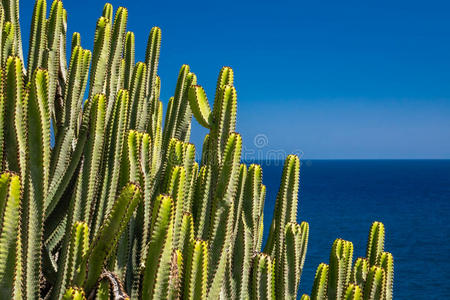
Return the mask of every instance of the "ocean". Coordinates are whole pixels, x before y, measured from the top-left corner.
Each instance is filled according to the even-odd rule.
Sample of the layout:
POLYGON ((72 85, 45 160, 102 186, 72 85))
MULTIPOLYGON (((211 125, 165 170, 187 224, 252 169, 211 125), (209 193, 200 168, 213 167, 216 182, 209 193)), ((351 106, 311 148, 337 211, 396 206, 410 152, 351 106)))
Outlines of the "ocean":
MULTIPOLYGON (((384 223, 386 231, 385 251, 391 252, 394 257, 394 299, 450 299, 450 160, 303 160, 301 164, 300 177, 299 206, 298 222, 307 221, 310 226, 309 244, 300 285, 300 293, 310 293, 316 269, 319 263, 324 262, 328 263, 331 246, 335 238, 341 238, 354 242, 354 259, 365 255, 368 232, 373 221, 380 221, 384 223)), ((264 214, 264 236, 267 238, 282 172, 283 161, 258 162, 263 166, 263 182, 267 187, 264 214)))

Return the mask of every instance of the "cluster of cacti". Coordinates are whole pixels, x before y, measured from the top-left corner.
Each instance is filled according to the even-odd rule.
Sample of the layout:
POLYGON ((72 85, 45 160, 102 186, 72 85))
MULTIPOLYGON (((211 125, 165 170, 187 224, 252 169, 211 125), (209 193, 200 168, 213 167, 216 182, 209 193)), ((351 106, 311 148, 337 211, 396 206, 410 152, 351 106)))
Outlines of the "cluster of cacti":
MULTIPOLYGON (((72 38, 70 61, 66 59, 67 14, 60 0, 53 1, 48 18, 46 0, 36 0, 32 21, 27 66, 23 60, 17 0, 2 0, 0 8, 1 43, 0 60, 0 155, 2 159, 0 185, 0 299, 296 299, 306 253, 309 229, 307 223, 296 224, 300 160, 293 155, 287 157, 268 240, 262 252, 265 187, 262 182, 262 168, 255 164, 248 166, 240 163, 242 143, 240 135, 235 132, 237 101, 232 69, 226 66, 220 71, 212 110, 195 74, 185 65, 181 67, 174 96, 169 100, 164 124, 157 71, 162 31, 156 27, 151 30, 144 62, 135 62, 135 40, 133 32, 127 32, 127 9, 120 7, 113 16, 113 6, 106 4, 96 28, 93 52, 82 48, 80 35, 76 32, 72 38), (196 161, 196 148, 189 142, 192 115, 211 132, 205 138, 200 161, 196 161)), ((381 265, 366 275, 362 259, 355 263, 354 281, 347 278, 333 281, 340 293, 353 294, 363 285, 373 288, 374 299, 389 299, 388 288, 384 288, 380 297, 380 276, 389 282, 392 257, 386 254, 378 255, 379 247, 368 251, 369 263, 381 265)), ((316 284, 315 289, 332 292, 331 276, 328 284, 316 284)), ((333 256, 333 263, 341 268, 341 261, 333 256)), ((371 244, 380 242, 375 234, 371 244)), ((349 269, 351 258, 346 257, 349 269)))
POLYGON ((393 287, 394 265, 392 253, 384 252, 384 244, 385 232, 384 225, 379 222, 374 222, 370 230, 365 258, 358 258, 352 267, 353 251, 353 243, 340 239, 335 240, 332 247, 330 255, 329 265, 322 263, 318 266, 315 277, 311 297, 304 295, 302 299, 323 300, 329 299, 350 300, 362 299, 367 300, 384 299, 389 300, 393 298, 393 287))

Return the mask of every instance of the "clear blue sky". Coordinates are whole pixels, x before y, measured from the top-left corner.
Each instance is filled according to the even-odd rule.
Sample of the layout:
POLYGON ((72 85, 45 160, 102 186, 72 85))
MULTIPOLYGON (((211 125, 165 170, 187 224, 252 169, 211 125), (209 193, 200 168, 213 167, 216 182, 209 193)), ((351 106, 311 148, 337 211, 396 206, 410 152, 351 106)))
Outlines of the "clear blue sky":
MULTIPOLYGON (((243 136, 246 149, 255 153, 272 151, 293 152, 303 151, 305 158, 450 158, 450 2, 444 0, 358 1, 234 1, 139 1, 113 0, 113 7, 126 6, 129 10, 128 29, 136 33, 137 59, 143 61, 147 36, 152 26, 160 26, 163 31, 159 73, 162 80, 162 99, 165 104, 173 93, 180 64, 189 64, 212 100, 217 74, 221 66, 228 65, 234 68, 238 98, 238 130, 243 136), (268 144, 262 148, 254 147, 254 139, 259 133, 267 137, 268 144)), ((65 0, 64 4, 69 16, 68 25, 70 34, 75 31, 81 32, 83 46, 92 49, 96 20, 100 16, 104 2, 96 0, 65 0)), ((21 0, 21 17, 23 37, 28 37, 33 0, 21 0)), ((200 145, 206 131, 194 124, 192 140, 200 145)))

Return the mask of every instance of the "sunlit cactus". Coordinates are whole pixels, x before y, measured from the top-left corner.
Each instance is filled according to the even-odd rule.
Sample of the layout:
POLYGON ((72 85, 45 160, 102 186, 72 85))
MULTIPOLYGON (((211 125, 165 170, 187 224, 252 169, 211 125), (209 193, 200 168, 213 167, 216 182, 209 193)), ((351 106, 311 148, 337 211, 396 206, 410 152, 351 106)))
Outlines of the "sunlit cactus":
POLYGON ((314 300, 318 300, 327 299, 327 291, 328 279, 329 267, 326 263, 321 263, 318 267, 316 272, 312 290, 311 295, 311 299, 314 300))
POLYGON ((189 243, 186 258, 186 266, 184 274, 184 299, 206 299, 207 292, 208 266, 208 242, 196 239, 192 239, 189 243))
POLYGON ((379 222, 374 222, 371 227, 366 252, 368 257, 362 258, 358 258, 352 265, 353 243, 341 239, 337 239, 333 244, 330 256, 330 262, 329 266, 323 263, 320 264, 317 270, 311 295, 311 299, 372 299, 393 299, 393 287, 394 263, 392 254, 384 251, 384 225, 379 222), (377 258, 372 265, 370 258, 374 256, 376 252, 377 258))
POLYGON ((368 260, 365 258, 358 258, 354 263, 351 275, 351 282, 358 285, 362 290, 364 287, 365 281, 366 283, 368 273, 370 268, 368 260))
MULTIPOLYGON (((67 14, 62 1, 35 0, 26 64, 23 59, 18 0, 2 0, 0 7, 0 231, 0 299, 7 299, 269 299, 298 299, 300 282, 308 246, 309 224, 298 219, 298 199, 300 158, 290 154, 286 159, 267 241, 263 246, 264 207, 266 192, 261 165, 253 164, 248 166, 241 161, 243 142, 236 130, 237 96, 232 68, 224 67, 220 70, 212 103, 208 102, 207 94, 188 65, 181 66, 173 97, 169 99, 165 114, 161 98, 161 81, 158 70, 162 30, 155 26, 149 33, 144 62, 136 61, 136 36, 127 28, 128 12, 123 6, 115 10, 111 4, 106 4, 96 24, 92 51, 83 48, 80 32, 67 37, 67 14), (200 150, 190 143, 192 116, 209 131, 200 150), (67 48, 67 39, 71 39, 71 49, 67 48)), ((393 255, 384 251, 384 225, 375 221, 369 235, 366 258, 358 258, 352 267, 353 244, 339 239, 333 245, 329 265, 319 264, 311 295, 302 295, 301 300, 316 299, 393 299, 393 255)))
POLYGON ((345 292, 343 299, 346 300, 361 300, 362 298, 362 294, 361 289, 358 285, 350 284, 349 284, 345 292))
POLYGON ((276 299, 275 286, 275 265, 271 257, 263 253, 260 253, 255 256, 253 260, 251 284, 251 289, 252 299, 266 299, 271 300, 276 299))
POLYGON ((67 289, 62 298, 64 300, 84 300, 86 299, 85 294, 83 290, 79 288, 75 288, 71 287, 67 289))
POLYGON ((20 222, 21 196, 21 188, 19 176, 5 171, 0 177, 0 200, 2 211, 0 243, 0 292, 1 298, 7 299, 20 298, 21 294, 20 287, 21 263, 20 222))
POLYGON ((367 280, 365 285, 364 292, 364 300, 384 299, 385 289, 385 285, 386 275, 384 269, 377 266, 372 266, 369 272, 367 280))
POLYGON ((378 259, 377 265, 383 269, 385 273, 385 299, 390 300, 393 298, 393 288, 394 266, 394 260, 392 254, 388 252, 383 252, 379 254, 378 259))

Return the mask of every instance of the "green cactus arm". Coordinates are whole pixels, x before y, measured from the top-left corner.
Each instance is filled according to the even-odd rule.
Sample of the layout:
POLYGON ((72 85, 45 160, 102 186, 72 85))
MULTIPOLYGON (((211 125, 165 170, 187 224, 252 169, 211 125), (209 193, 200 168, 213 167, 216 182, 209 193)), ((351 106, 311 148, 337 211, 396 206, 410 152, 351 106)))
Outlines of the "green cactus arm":
POLYGON ((194 116, 199 123, 203 126, 207 128, 211 128, 210 120, 211 114, 211 109, 207 98, 206 93, 202 87, 197 85, 192 85, 189 89, 188 96, 190 107, 194 116))
POLYGON ((151 235, 149 241, 143 274, 141 295, 142 299, 162 299, 163 293, 167 292, 168 280, 170 273, 170 264, 172 252, 174 202, 170 196, 160 195, 156 198, 153 210, 152 217, 151 235))
POLYGON ((123 48, 125 39, 127 20, 128 10, 122 7, 119 7, 116 13, 113 25, 109 58, 109 68, 107 77, 107 81, 106 94, 109 101, 107 106, 106 119, 109 122, 112 111, 114 106, 114 102, 112 101, 116 96, 118 89, 123 48))
POLYGON ((31 76, 36 68, 41 67, 45 47, 46 39, 46 15, 47 9, 45 0, 37 0, 34 7, 29 41, 28 64, 28 69, 27 73, 31 76))
POLYGON ((199 171, 199 165, 195 160, 195 146, 192 144, 188 144, 191 145, 194 150, 194 154, 192 158, 193 163, 190 171, 188 175, 190 177, 190 181, 188 182, 187 183, 187 187, 188 191, 185 203, 186 204, 185 208, 188 212, 192 213, 193 204, 195 191, 196 187, 196 181, 199 171))
POLYGON ((321 263, 318 267, 316 272, 312 290, 311 295, 311 300, 326 300, 327 298, 327 291, 328 281, 329 271, 329 267, 327 264, 321 263))
POLYGON ((129 176, 128 181, 135 182, 142 182, 141 175, 140 160, 140 150, 143 134, 137 131, 130 130, 128 136, 128 148, 127 153, 128 151, 129 171, 129 176))
POLYGON ((62 196, 79 165, 80 161, 88 134, 92 101, 88 100, 84 103, 78 137, 75 142, 75 134, 74 130, 65 128, 62 133, 62 138, 59 144, 58 139, 52 152, 51 167, 51 171, 52 173, 48 193, 45 202, 45 213, 46 221, 52 220, 58 222, 61 218, 53 218, 54 214, 64 215, 65 203, 66 201, 59 201, 63 200, 62 196), (60 208, 64 211, 54 211, 56 207, 60 208), (73 145, 76 141, 75 147, 73 150, 73 145))
POLYGON ((362 293, 361 289, 358 285, 350 284, 349 284, 345 292, 343 299, 346 300, 362 300, 362 293))
POLYGON ((255 249, 257 243, 259 231, 260 201, 259 197, 261 196, 262 173, 262 169, 260 165, 253 164, 249 166, 247 178, 246 179, 243 198, 242 208, 243 216, 252 233, 252 248, 255 249))
POLYGON ((85 294, 82 288, 74 287, 69 287, 61 299, 65 300, 86 300, 85 294))
POLYGON ((173 244, 174 248, 180 248, 179 240, 180 238, 180 231, 182 223, 184 205, 183 204, 185 196, 184 197, 185 190, 186 172, 184 167, 177 166, 172 169, 168 185, 166 188, 165 192, 173 198, 174 202, 174 227, 173 244))
POLYGON ((78 138, 79 152, 74 152, 71 156, 72 147, 75 137, 75 131, 72 129, 64 129, 61 133, 62 139, 58 142, 57 142, 52 150, 51 169, 51 178, 48 193, 45 202, 45 213, 47 220, 54 210, 59 204, 63 194, 79 162, 75 154, 78 154, 81 158, 82 151, 81 147, 84 139, 78 138))
POLYGON ((237 236, 238 227, 240 226, 239 221, 241 217, 243 204, 244 200, 244 196, 247 174, 248 172, 246 164, 240 164, 239 175, 238 180, 237 193, 234 208, 234 213, 235 219, 233 231, 233 236, 237 236))
POLYGON ((67 56, 67 42, 66 44, 67 38, 67 10, 63 8, 62 13, 62 18, 59 42, 59 49, 60 47, 59 56, 59 80, 65 83, 66 81, 68 69, 67 56))
POLYGON ((90 216, 93 204, 94 206, 93 199, 95 199, 98 192, 100 166, 102 161, 104 144, 105 142, 105 121, 106 99, 105 95, 99 94, 94 96, 90 113, 89 139, 87 141, 84 152, 84 161, 82 171, 84 175, 81 189, 82 193, 82 203, 80 219, 86 222, 90 222, 90 216))
POLYGON ((309 229, 308 223, 304 222, 300 225, 295 223, 287 223, 285 231, 285 242, 282 261, 282 276, 279 276, 280 288, 280 296, 291 299, 296 299, 301 275, 306 254, 309 229))
POLYGON ((80 33, 76 32, 74 32, 72 36, 71 45, 71 54, 77 46, 81 47, 81 37, 80 33))
POLYGON ((106 3, 103 8, 102 15, 105 18, 111 21, 112 23, 113 19, 113 7, 110 3, 106 3))
POLYGON ((184 293, 185 299, 190 300, 202 300, 207 299, 208 256, 208 245, 207 241, 196 239, 195 240, 191 240, 186 259, 186 264, 184 284, 184 293))
POLYGON ((110 300, 110 293, 111 295, 110 285, 108 281, 104 279, 105 280, 101 280, 98 284, 95 293, 95 299, 100 300, 110 300))
POLYGON ((152 160, 151 164, 152 174, 156 174, 159 170, 161 165, 162 149, 162 112, 163 114, 162 102, 158 100, 157 105, 157 109, 155 110, 155 114, 152 119, 153 124, 149 131, 151 135, 152 141, 152 160))
POLYGON ((259 232, 257 244, 256 248, 258 251, 262 251, 262 243, 264 231, 264 215, 265 214, 261 213, 259 229, 259 232))
POLYGON ((38 286, 41 269, 41 261, 34 259, 41 255, 43 229, 44 205, 42 200, 46 197, 49 179, 50 149, 50 122, 48 100, 48 76, 47 72, 41 69, 37 69, 33 74, 31 81, 29 95, 25 110, 28 115, 25 119, 28 123, 27 142, 26 151, 29 151, 27 157, 27 180, 23 205, 22 224, 24 234, 23 238, 24 254, 25 277, 24 294, 31 298, 36 297, 39 293, 38 286))
POLYGON ((183 274, 183 258, 182 251, 175 249, 172 253, 172 258, 170 264, 170 269, 168 283, 168 288, 167 295, 166 299, 171 300, 176 300, 181 298, 182 272, 183 274))
POLYGON ((19 18, 19 0, 2 0, 2 4, 5 11, 6 21, 7 21, 11 22, 14 26, 14 46, 16 53, 16 54, 23 62, 23 56, 22 45, 20 25, 19 18))
POLYGON ((361 289, 364 289, 365 281, 366 283, 368 273, 370 268, 368 260, 365 258, 358 258, 355 262, 352 270, 351 277, 351 282, 358 285, 361 289))
MULTIPOLYGON (((189 104, 187 102, 187 91, 192 83, 193 79, 193 73, 191 73, 188 65, 183 65, 180 70, 176 86, 175 92, 170 109, 170 115, 168 112, 165 122, 163 134, 163 149, 166 148, 172 138, 183 139, 176 133, 179 133, 180 129, 178 126, 179 119, 183 118, 181 115, 182 107, 189 104)), ((168 110, 169 113, 169 107, 168 110)))
POLYGON ((105 93, 105 82, 107 74, 108 62, 110 52, 111 34, 111 20, 104 17, 100 17, 97 22, 94 40, 93 57, 92 62, 92 66, 90 76, 90 84, 89 96, 91 97, 94 95, 101 93, 105 93))
POLYGON ((65 93, 66 97, 65 112, 64 122, 66 127, 73 128, 77 128, 79 117, 79 112, 81 108, 82 100, 87 83, 88 73, 91 57, 91 51, 82 49, 80 46, 76 46, 73 50, 69 70, 68 80, 65 93))
POLYGON ((146 76, 147 82, 146 87, 146 91, 145 95, 148 97, 154 94, 156 90, 156 82, 158 65, 160 52, 161 40, 161 29, 158 27, 153 27, 150 32, 148 40, 145 58, 145 63, 147 67, 147 72, 146 76))
POLYGON ((166 138, 168 139, 174 137, 182 141, 186 140, 186 136, 189 136, 190 132, 189 132, 192 113, 189 106, 188 93, 190 87, 198 82, 195 74, 191 72, 189 66, 183 65, 181 68, 176 87, 173 104, 172 117, 169 121, 169 129, 166 133, 166 138))
POLYGON ((379 255, 377 265, 381 267, 385 272, 385 295, 383 299, 390 300, 394 299, 393 298, 393 289, 394 267, 394 259, 391 253, 387 252, 383 252, 379 255))
POLYGON ((186 171, 185 192, 185 198, 183 204, 183 210, 186 212, 192 212, 192 203, 194 178, 198 170, 198 166, 196 166, 195 157, 195 145, 190 143, 183 143, 183 165, 186 171))
POLYGON ((274 262, 271 257, 263 253, 257 253, 253 260, 252 273, 252 288, 251 286, 252 299, 256 300, 263 299, 276 299, 275 290, 275 267, 274 262))
POLYGON ((300 300, 310 300, 311 299, 309 295, 305 294, 302 295, 300 300))
POLYGON ((250 229, 247 225, 244 218, 240 217, 237 221, 239 225, 236 235, 236 239, 233 247, 233 251, 230 259, 231 261, 231 285, 232 292, 236 298, 243 299, 250 299, 250 285, 251 263, 253 252, 252 237, 252 233, 250 229))
POLYGON ((89 230, 87 224, 83 222, 75 222, 72 228, 72 231, 70 237, 70 241, 68 255, 68 263, 66 275, 66 281, 64 285, 69 284, 73 280, 77 270, 80 266, 83 258, 86 254, 88 250, 89 246, 89 230))
POLYGON ((122 58, 120 62, 119 75, 118 80, 117 89, 124 89, 125 81, 126 62, 124 58, 122 58))
POLYGON ((51 153, 50 138, 50 115, 48 95, 48 84, 49 80, 47 71, 38 68, 33 74, 31 81, 31 88, 28 103, 28 140, 30 175, 31 184, 33 187, 34 196, 40 200, 45 198, 48 190, 50 171, 50 157, 51 153))
POLYGON ((209 272, 209 281, 208 296, 215 300, 219 294, 222 286, 227 260, 227 253, 230 246, 233 232, 233 225, 234 219, 233 215, 234 209, 233 207, 237 189, 237 183, 240 166, 239 164, 240 160, 242 145, 242 140, 240 135, 236 133, 232 133, 229 137, 225 150, 223 165, 219 177, 212 206, 211 213, 212 222, 210 228, 210 249, 209 272))
MULTIPOLYGON (((10 116, 6 119, 5 126, 5 151, 8 167, 12 170, 20 173, 21 186, 25 191, 27 186, 27 157, 27 133, 26 135, 27 119, 28 95, 23 86, 23 76, 22 72, 23 68, 21 60, 16 57, 9 57, 6 66, 6 79, 4 83, 6 83, 5 98, 5 116, 10 116)), ((21 278, 19 282, 14 282, 13 293, 15 298, 20 298, 23 292, 25 297, 29 297, 29 293, 24 289, 23 282, 26 278, 26 272, 25 267, 28 265, 20 263, 16 269, 16 278, 21 278)), ((26 241, 25 232, 18 242, 20 249, 35 249, 33 242, 31 247, 22 244, 26 241)), ((22 222, 24 229, 27 229, 28 223, 22 222)), ((30 264, 32 269, 38 265, 38 264, 30 264)), ((23 201, 24 205, 29 203, 28 199, 23 201)), ((24 196, 28 196, 28 192, 23 192, 24 196)), ((38 225, 32 229, 40 229, 38 225)), ((39 211, 31 211, 36 213, 39 214, 39 211)), ((27 208, 26 212, 30 211, 27 208)), ((34 279, 34 276, 29 277, 34 279)), ((33 233, 37 232, 32 230, 33 233)))
POLYGON ((373 300, 384 299, 385 293, 385 280, 386 275, 384 269, 380 267, 376 266, 372 266, 369 272, 366 283, 364 289, 364 300, 373 300))
POLYGON ((57 86, 60 84, 59 80, 60 78, 59 73, 61 69, 61 58, 63 58, 65 64, 65 53, 61 53, 61 46, 66 40, 62 41, 65 19, 65 15, 62 1, 58 0, 54 0, 52 4, 46 28, 47 32, 47 50, 45 51, 43 65, 49 71, 49 100, 51 113, 55 129, 55 137, 58 136, 57 126, 61 117, 56 110, 57 103, 54 101, 57 90, 57 86))
POLYGON ((206 134, 204 139, 203 142, 202 147, 201 160, 200 165, 203 166, 208 165, 209 163, 209 157, 213 154, 209 153, 211 152, 210 143, 210 135, 208 134, 206 134))
MULTIPOLYGON (((126 280, 127 272, 127 268, 131 262, 130 260, 133 259, 133 246, 135 238, 134 234, 137 233, 136 226, 136 213, 134 213, 130 219, 129 223, 127 225, 119 238, 116 252, 112 253, 109 259, 107 264, 109 269, 110 267, 119 280, 124 281, 126 280)), ((137 212, 139 209, 138 205, 137 212)))
MULTIPOLYGON (((128 111, 129 95, 126 90, 119 90, 116 98, 114 111, 112 117, 112 121, 109 125, 107 138, 108 138, 107 147, 108 155, 105 159, 107 160, 104 167, 104 169, 109 171, 104 174, 108 176, 103 181, 103 189, 100 197, 100 201, 94 229, 96 231, 100 226, 104 217, 108 214, 114 201, 117 191, 121 166, 123 147, 126 137, 126 128, 128 111)), ((105 120, 107 121, 107 116, 105 116, 105 120)))
POLYGON ((2 65, 3 67, 5 60, 5 59, 3 56, 3 34, 5 19, 5 13, 4 9, 2 5, 0 5, 0 62, 2 65))
MULTIPOLYGON (((6 148, 5 141, 5 126, 7 121, 7 117, 5 114, 5 106, 6 108, 4 89, 3 83, 4 77, 4 72, 2 68, 0 68, 0 158, 1 156, 0 163, 0 170, 3 170, 5 165, 5 146, 6 148)), ((0 11, 1 13, 1 8, 0 11)))
POLYGON ((259 206, 260 210, 260 214, 262 214, 264 210, 264 206, 266 193, 266 186, 263 184, 261 184, 260 193, 261 191, 260 198, 260 202, 259 206))
POLYGON ((130 172, 131 164, 135 164, 136 154, 139 150, 140 142, 141 133, 134 130, 128 130, 125 135, 125 140, 123 146, 122 158, 120 162, 120 167, 119 180, 118 187, 119 189, 124 186, 130 181, 135 182, 141 182, 138 180, 130 180, 130 172))
POLYGON ((10 22, 5 22, 2 29, 2 56, 3 60, 2 61, 2 65, 5 65, 7 62, 7 58, 10 56, 14 56, 15 54, 14 41, 14 25, 10 22))
POLYGON ((20 271, 22 267, 21 254, 20 229, 21 191, 20 176, 8 172, 0 174, 0 226, 0 298, 5 299, 14 299, 13 295, 20 298, 20 292, 16 289, 21 286, 22 281, 20 277, 20 271))
POLYGON ((192 112, 189 104, 188 93, 191 86, 197 84, 197 78, 195 74, 189 71, 187 78, 181 101, 179 106, 179 110, 177 115, 175 131, 175 137, 183 141, 188 142, 190 137, 191 129, 192 112))
MULTIPOLYGON (((49 236, 44 236, 44 242, 43 246, 46 249, 42 252, 46 251, 48 253, 44 255, 49 259, 43 267, 43 268, 48 267, 45 271, 49 275, 56 275, 57 266, 56 262, 50 254, 51 253, 58 250, 59 245, 64 237, 66 224, 67 224, 67 216, 64 216, 56 227, 54 228, 49 236)), ((53 277, 50 281, 53 282, 53 277)))
POLYGON ((351 273, 351 268, 353 252, 353 245, 351 242, 340 239, 337 239, 333 244, 332 249, 330 255, 330 263, 328 283, 328 299, 336 299, 338 300, 343 298, 345 292, 345 288, 349 282, 351 273))
POLYGON ((183 142, 180 141, 174 138, 172 138, 169 143, 166 151, 165 160, 163 167, 161 171, 160 177, 162 180, 162 186, 165 191, 170 187, 171 173, 174 167, 182 165, 183 161, 183 142))
POLYGON ((274 257, 277 273, 280 275, 282 251, 284 243, 284 232, 285 227, 288 222, 296 222, 297 216, 298 189, 299 183, 299 174, 300 162, 298 156, 294 155, 289 155, 286 159, 284 165, 280 188, 277 196, 274 210, 274 214, 264 252, 274 257))
POLYGON ((143 216, 142 225, 141 250, 141 259, 144 259, 146 256, 145 252, 146 246, 150 237, 150 224, 152 212, 151 210, 152 206, 151 199, 153 193, 154 185, 153 186, 154 179, 154 175, 151 171, 151 151, 152 143, 149 134, 145 133, 142 136, 140 150, 140 158, 139 160, 141 165, 140 168, 142 170, 143 190, 143 204, 142 202, 143 210, 142 214, 143 216))
POLYGON ((209 202, 211 175, 211 170, 208 165, 204 165, 200 170, 197 178, 194 197, 193 204, 192 212, 194 220, 195 232, 196 238, 201 239, 207 239, 209 234, 209 224, 211 205, 210 200, 209 202))
POLYGON ((163 140, 162 149, 166 149, 164 150, 167 151, 171 138, 167 142, 166 140, 166 136, 171 136, 171 129, 169 129, 170 123, 171 123, 173 118, 173 114, 175 114, 174 100, 173 96, 169 98, 165 115, 163 130, 162 136, 163 140))
POLYGON ((135 59, 135 36, 133 32, 127 32, 126 35, 125 39, 124 52, 123 56, 125 60, 125 72, 124 85, 124 89, 130 90, 130 87, 132 75, 134 71, 135 59))
POLYGON ((193 218, 191 214, 187 212, 184 212, 182 217, 178 242, 178 246, 177 249, 179 249, 184 257, 186 258, 188 254, 188 250, 190 243, 190 241, 194 239, 194 227, 193 218))
MULTIPOLYGON (((210 132, 210 156, 211 162, 215 168, 222 163, 222 157, 225 149, 227 138, 230 133, 234 132, 236 124, 237 96, 235 88, 229 85, 225 85, 220 89, 217 101, 217 106, 214 102, 213 117, 213 126, 210 132)), ((217 173, 217 170, 213 171, 217 173)))
MULTIPOLYGON (((62 246, 58 255, 57 270, 52 290, 50 295, 50 299, 55 300, 61 299, 69 283, 68 276, 73 280, 75 268, 69 269, 69 264, 71 257, 69 254, 74 234, 74 228, 78 229, 80 234, 83 234, 82 244, 88 242, 89 236, 85 239, 84 234, 89 232, 82 232, 83 227, 79 221, 82 220, 82 185, 85 175, 81 172, 76 172, 78 176, 74 176, 71 181, 67 190, 66 195, 70 194, 70 196, 66 196, 71 199, 68 208, 66 217, 53 232, 59 231, 59 227, 65 226, 64 231, 62 232, 61 241, 56 242, 62 246)), ((48 221, 44 224, 46 228, 53 227, 48 221)), ((45 251, 44 254, 51 259, 49 251, 45 251)), ((78 169, 83 170, 83 161, 78 169)), ((56 219, 52 216, 49 216, 49 220, 56 219)), ((47 240, 45 243, 48 248, 49 246, 47 240)))
POLYGON ((306 222, 302 222, 300 225, 300 232, 301 230, 300 240, 298 244, 298 247, 300 255, 300 277, 303 270, 303 266, 305 263, 306 255, 307 249, 308 251, 309 231, 309 224, 306 222))
POLYGON ((214 103, 215 105, 217 103, 218 97, 220 93, 220 89, 227 85, 232 86, 233 86, 234 82, 234 73, 232 69, 232 68, 225 66, 221 68, 217 81, 216 86, 216 87, 214 103))
MULTIPOLYGON (((215 192, 215 198, 214 205, 221 201, 220 200, 229 202, 233 200, 235 196, 237 191, 238 177, 240 170, 240 162, 242 146, 242 140, 241 136, 237 133, 233 133, 229 135, 225 149, 223 163, 220 171, 216 189, 215 192)), ((215 208, 213 204, 212 210, 212 214, 214 217, 215 208)))
POLYGON ((143 131, 152 132, 153 134, 151 127, 153 127, 153 124, 157 123, 157 119, 156 121, 154 118, 158 117, 151 113, 153 112, 154 113, 156 109, 154 107, 158 101, 156 100, 155 99, 156 95, 154 95, 147 97, 143 97, 142 104, 142 108, 140 111, 140 119, 135 123, 137 123, 136 128, 138 131, 143 131))
POLYGON ((141 195, 139 187, 134 184, 129 184, 121 191, 105 221, 92 241, 91 245, 82 262, 79 271, 75 277, 75 283, 84 287, 85 291, 90 292, 94 287, 102 271, 103 266, 107 259, 114 250, 119 238, 126 226, 141 199, 141 195))
POLYGON ((130 106, 129 129, 138 129, 138 124, 143 116, 143 112, 146 108, 144 106, 144 102, 146 77, 146 66, 143 62, 138 62, 134 68, 133 73, 131 78, 130 89, 130 106))
POLYGON ((21 165, 25 168, 25 149, 19 149, 20 141, 25 145, 25 131, 23 119, 24 111, 23 102, 26 92, 23 86, 22 63, 20 59, 16 57, 9 57, 6 66, 6 71, 4 84, 5 102, 5 116, 10 116, 5 119, 4 140, 6 159, 9 169, 15 172, 20 172, 22 183, 25 177, 21 165))
POLYGON ((384 251, 384 247, 385 229, 383 223, 379 222, 374 222, 371 227, 369 234, 366 253, 366 258, 368 259, 371 266, 376 264, 379 254, 384 251))

